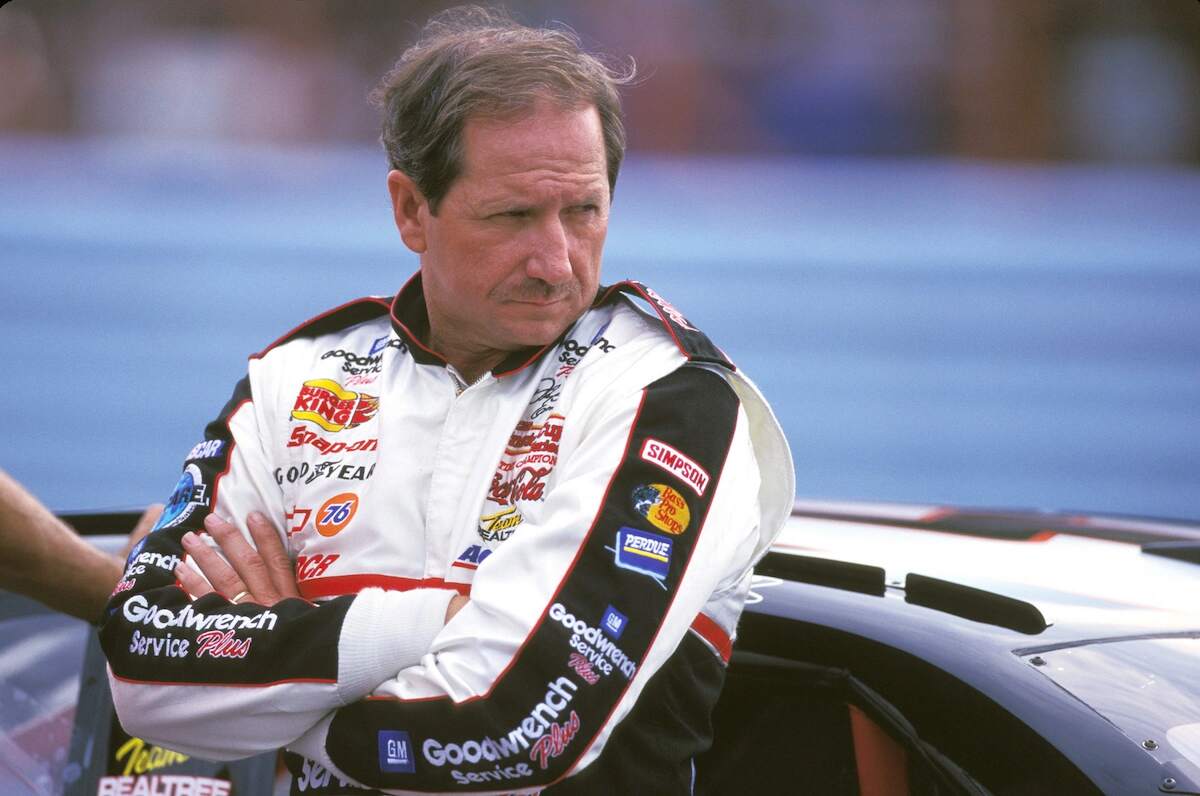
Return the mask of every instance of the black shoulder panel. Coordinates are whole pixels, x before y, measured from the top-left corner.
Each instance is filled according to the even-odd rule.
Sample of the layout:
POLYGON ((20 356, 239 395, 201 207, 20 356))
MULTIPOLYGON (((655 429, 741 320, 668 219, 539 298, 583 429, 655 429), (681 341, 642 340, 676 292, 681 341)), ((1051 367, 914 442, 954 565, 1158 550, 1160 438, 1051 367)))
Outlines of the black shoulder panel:
POLYGON ((391 299, 376 297, 365 297, 348 302, 307 320, 277 339, 261 351, 253 355, 251 359, 260 358, 274 348, 295 339, 318 336, 354 325, 390 313, 391 299))
POLYGON ((617 294, 625 294, 643 299, 651 306, 679 349, 690 361, 712 364, 731 370, 736 370, 735 366, 717 346, 702 332, 689 322, 683 314, 662 296, 648 286, 633 280, 627 280, 602 289, 596 305, 607 303, 617 294))

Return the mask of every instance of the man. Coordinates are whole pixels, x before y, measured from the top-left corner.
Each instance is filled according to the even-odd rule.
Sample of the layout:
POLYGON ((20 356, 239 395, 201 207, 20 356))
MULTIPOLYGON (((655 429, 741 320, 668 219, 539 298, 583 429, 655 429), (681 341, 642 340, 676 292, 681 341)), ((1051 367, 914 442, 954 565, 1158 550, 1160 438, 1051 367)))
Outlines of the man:
POLYGON ((354 301, 309 322, 251 359, 248 376, 192 454, 156 532, 121 585, 102 631, 118 712, 128 731, 191 754, 225 759, 287 745, 297 792, 344 793, 360 785, 392 792, 690 792, 693 757, 711 742, 709 720, 753 566, 791 508, 790 457, 778 425, 752 385, 671 305, 637 282, 600 289, 599 272, 611 197, 624 147, 615 76, 564 31, 529 29, 489 12, 470 9, 435 18, 380 88, 395 223, 421 267, 395 298, 354 301), (203 527, 221 545, 231 564, 216 558, 195 532, 203 527), (213 585, 177 562, 187 552, 213 585))
MULTIPOLYGON (((98 620, 123 570, 123 559, 104 553, 80 537, 8 474, 0 469, 0 588, 31 597, 54 609, 89 622, 98 620), (70 562, 72 577, 63 579, 62 574, 65 562, 70 562)), ((162 507, 156 504, 149 507, 138 521, 127 542, 125 552, 146 535, 159 516, 162 507)))

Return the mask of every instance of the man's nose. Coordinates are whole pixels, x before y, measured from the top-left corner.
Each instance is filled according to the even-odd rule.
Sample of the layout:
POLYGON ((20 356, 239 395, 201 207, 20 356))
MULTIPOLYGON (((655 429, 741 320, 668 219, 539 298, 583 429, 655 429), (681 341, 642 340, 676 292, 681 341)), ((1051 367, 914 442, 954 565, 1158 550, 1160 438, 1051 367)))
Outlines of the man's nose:
POLYGON ((548 284, 556 285, 569 281, 572 271, 569 256, 569 243, 567 232, 561 219, 556 217, 549 217, 535 228, 535 234, 531 243, 531 249, 526 265, 527 276, 538 279, 548 284))

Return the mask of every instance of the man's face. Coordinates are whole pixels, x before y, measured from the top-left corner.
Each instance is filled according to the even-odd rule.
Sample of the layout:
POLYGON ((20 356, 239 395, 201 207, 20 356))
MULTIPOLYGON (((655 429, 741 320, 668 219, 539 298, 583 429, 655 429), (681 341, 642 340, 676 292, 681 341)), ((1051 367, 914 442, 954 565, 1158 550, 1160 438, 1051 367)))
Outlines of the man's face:
POLYGON ((598 288, 601 254, 607 229, 610 199, 601 122, 594 106, 570 111, 542 101, 525 114, 509 119, 473 117, 465 123, 463 169, 442 199, 435 217, 425 204, 420 212, 422 232, 421 268, 434 348, 454 360, 455 354, 472 356, 550 343, 588 308, 598 288))

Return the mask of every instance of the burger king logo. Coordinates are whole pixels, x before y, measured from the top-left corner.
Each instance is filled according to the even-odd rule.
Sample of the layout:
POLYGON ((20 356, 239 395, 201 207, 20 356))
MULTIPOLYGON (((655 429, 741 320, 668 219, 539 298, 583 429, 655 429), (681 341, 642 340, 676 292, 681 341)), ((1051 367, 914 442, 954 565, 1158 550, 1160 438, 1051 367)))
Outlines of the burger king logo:
POLYGON ((314 379, 303 383, 291 413, 293 419, 311 422, 329 432, 336 432, 356 427, 373 418, 378 409, 379 402, 377 396, 345 390, 339 383, 329 379, 314 379))

